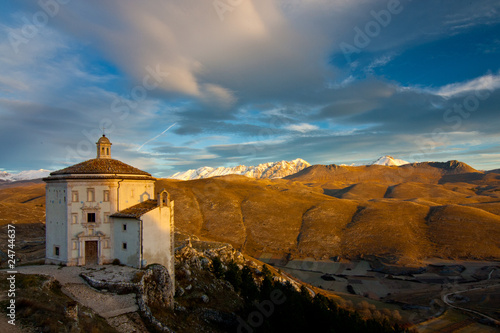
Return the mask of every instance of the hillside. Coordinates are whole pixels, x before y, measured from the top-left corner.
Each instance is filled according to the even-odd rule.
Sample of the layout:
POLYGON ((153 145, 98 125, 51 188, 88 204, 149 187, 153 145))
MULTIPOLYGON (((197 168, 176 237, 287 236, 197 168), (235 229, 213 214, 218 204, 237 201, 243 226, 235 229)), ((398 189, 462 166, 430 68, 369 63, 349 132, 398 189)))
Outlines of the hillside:
MULTIPOLYGON (((337 257, 351 259, 369 256, 379 256, 400 264, 413 264, 432 257, 474 259, 500 259, 500 176, 498 172, 480 172, 463 163, 453 161, 444 163, 431 162, 405 165, 397 167, 376 165, 356 167, 336 166, 312 166, 284 179, 257 179, 234 175, 187 181, 161 179, 156 182, 157 189, 167 188, 175 202, 175 223, 177 231, 197 235, 203 239, 230 243, 236 248, 256 257, 266 254, 288 258, 325 258, 337 257)), ((15 220, 19 223, 44 221, 44 185, 39 183, 13 183, 0 188, 0 203, 3 211, 2 224, 15 220)))
POLYGON ((204 238, 228 242, 254 256, 269 253, 281 256, 326 258, 338 256, 351 259, 369 255, 380 256, 402 264, 412 264, 428 257, 486 259, 500 259, 500 253, 500 178, 498 174, 480 172, 463 163, 453 161, 444 163, 430 162, 393 167, 376 165, 357 167, 335 166, 313 166, 285 179, 257 180, 239 176, 230 176, 184 182, 165 180, 159 180, 156 186, 168 188, 176 202, 176 226, 183 231, 196 234, 204 238))

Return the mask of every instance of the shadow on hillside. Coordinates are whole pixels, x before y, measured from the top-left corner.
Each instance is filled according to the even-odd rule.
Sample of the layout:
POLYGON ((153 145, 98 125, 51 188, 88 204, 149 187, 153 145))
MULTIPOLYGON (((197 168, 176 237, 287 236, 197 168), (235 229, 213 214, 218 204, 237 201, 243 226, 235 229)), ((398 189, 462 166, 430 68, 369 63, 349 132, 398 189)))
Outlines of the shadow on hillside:
POLYGON ((484 179, 485 174, 481 173, 465 173, 463 174, 451 174, 442 176, 438 183, 441 184, 450 183, 471 182, 482 180, 484 179))

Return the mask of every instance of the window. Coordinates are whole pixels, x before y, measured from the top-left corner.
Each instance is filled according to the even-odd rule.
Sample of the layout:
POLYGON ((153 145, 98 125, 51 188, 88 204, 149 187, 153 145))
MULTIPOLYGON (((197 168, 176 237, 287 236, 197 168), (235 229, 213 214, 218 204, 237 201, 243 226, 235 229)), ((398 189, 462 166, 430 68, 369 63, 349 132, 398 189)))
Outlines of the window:
POLYGON ((78 202, 79 200, 78 191, 72 191, 72 202, 78 202))
POLYGON ((109 190, 104 190, 103 193, 103 201, 105 202, 109 202, 109 190))
POLYGON ((106 154, 109 155, 109 148, 106 148, 106 154))
POLYGON ((54 254, 55 256, 59 256, 60 254, 60 250, 59 246, 55 246, 54 249, 54 254))
POLYGON ((72 214, 72 224, 77 224, 78 222, 78 214, 72 214))
POLYGON ((89 188, 88 190, 87 188, 87 201, 92 202, 96 201, 95 200, 95 193, 94 189, 89 188))
POLYGON ((96 222, 96 213, 88 213, 87 216, 87 222, 96 222))
POLYGON ((124 232, 125 231, 127 230, 127 224, 123 224, 122 227, 124 232))
POLYGON ((122 248, 123 250, 127 250, 127 243, 125 242, 123 243, 122 244, 122 248))

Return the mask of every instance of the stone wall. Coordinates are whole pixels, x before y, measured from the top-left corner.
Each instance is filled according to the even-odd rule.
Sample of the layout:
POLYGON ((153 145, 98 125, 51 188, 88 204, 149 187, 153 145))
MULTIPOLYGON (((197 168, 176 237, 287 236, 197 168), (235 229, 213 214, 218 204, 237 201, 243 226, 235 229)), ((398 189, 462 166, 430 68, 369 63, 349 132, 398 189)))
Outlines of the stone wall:
POLYGON ((137 297, 137 303, 142 316, 146 319, 148 323, 157 329, 162 332, 174 332, 154 317, 149 306, 153 304, 173 309, 174 301, 174 286, 166 267, 159 265, 151 265, 146 270, 138 272, 143 274, 138 282, 110 282, 98 280, 83 273, 79 275, 91 286, 97 289, 106 289, 112 292, 120 294, 132 293, 136 293, 137 297))

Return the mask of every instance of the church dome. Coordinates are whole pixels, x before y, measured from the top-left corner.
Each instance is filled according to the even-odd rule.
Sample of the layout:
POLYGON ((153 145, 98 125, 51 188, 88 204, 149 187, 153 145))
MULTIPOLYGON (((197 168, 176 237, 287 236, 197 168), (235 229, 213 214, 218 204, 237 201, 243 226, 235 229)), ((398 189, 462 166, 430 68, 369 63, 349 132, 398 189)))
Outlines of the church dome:
POLYGON ((98 140, 97 144, 111 144, 110 140, 103 134, 103 136, 98 140))

